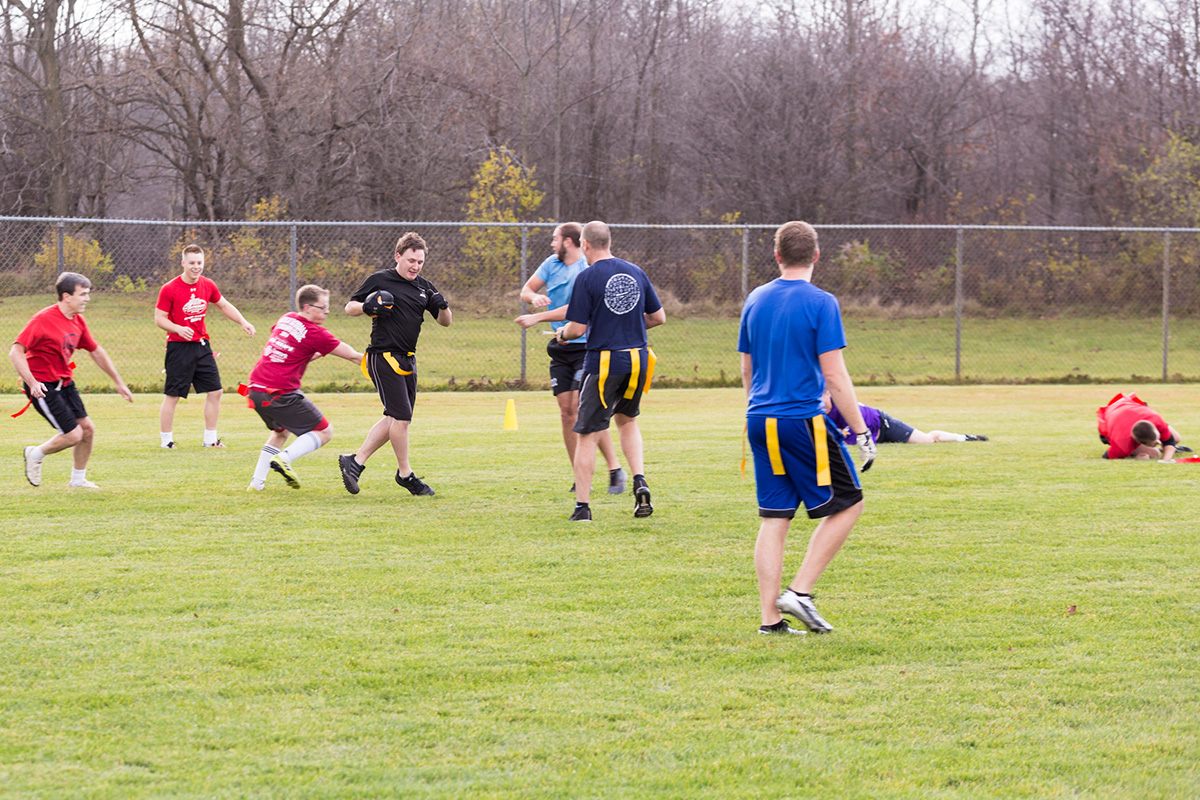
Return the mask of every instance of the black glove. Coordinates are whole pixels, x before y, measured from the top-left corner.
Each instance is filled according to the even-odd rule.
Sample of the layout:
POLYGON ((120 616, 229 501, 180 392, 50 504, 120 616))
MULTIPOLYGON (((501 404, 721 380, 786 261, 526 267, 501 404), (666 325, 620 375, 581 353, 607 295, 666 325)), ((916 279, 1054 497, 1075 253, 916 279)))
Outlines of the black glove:
POLYGON ((376 290, 368 295, 363 303, 363 312, 371 317, 375 317, 383 311, 392 309, 394 302, 394 296, 389 292, 385 290, 376 290))
POLYGON ((430 296, 434 306, 438 311, 443 310, 448 308, 448 303, 444 297, 440 292, 436 291, 430 296))

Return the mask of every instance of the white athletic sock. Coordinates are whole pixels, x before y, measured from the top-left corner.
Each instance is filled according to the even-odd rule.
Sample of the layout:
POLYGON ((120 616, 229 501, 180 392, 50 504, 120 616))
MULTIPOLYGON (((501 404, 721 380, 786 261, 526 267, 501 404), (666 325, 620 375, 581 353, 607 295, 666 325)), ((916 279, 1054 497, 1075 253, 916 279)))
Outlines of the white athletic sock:
POLYGON ((956 441, 959 442, 965 442, 968 440, 967 439, 966 435, 961 434, 957 434, 959 435, 956 435, 956 441))
POLYGON ((265 481, 270 471, 270 463, 274 456, 280 454, 278 449, 265 444, 260 453, 253 476, 252 481, 256 485, 261 486, 265 484, 265 481))
POLYGON ((203 436, 203 445, 215 445, 218 440, 218 434, 217 430, 211 430, 205 429, 203 436))
POLYGON ((322 446, 319 436, 315 432, 311 431, 296 439, 292 444, 282 451, 282 455, 289 463, 295 460, 313 452, 322 446))
POLYGON ((86 468, 82 470, 72 468, 70 481, 73 483, 81 483, 86 481, 86 468))
POLYGON ((160 432, 160 445, 164 447, 174 441, 172 431, 168 431, 166 432, 160 432))
POLYGON ((43 461, 45 457, 45 453, 41 450, 40 446, 34 448, 31 454, 35 463, 39 463, 43 461))

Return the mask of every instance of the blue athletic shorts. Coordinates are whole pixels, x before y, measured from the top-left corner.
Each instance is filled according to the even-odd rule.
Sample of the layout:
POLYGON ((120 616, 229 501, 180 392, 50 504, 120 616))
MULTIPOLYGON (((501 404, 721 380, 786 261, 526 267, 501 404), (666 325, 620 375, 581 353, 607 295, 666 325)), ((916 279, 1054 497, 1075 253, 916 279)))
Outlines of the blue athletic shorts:
POLYGON ((810 518, 822 518, 851 507, 863 499, 861 487, 854 465, 836 427, 826 415, 811 419, 747 416, 748 437, 753 451, 759 513, 760 517, 793 518, 800 504, 804 505, 810 518), (824 463, 819 466, 815 434, 819 426, 824 428, 824 463))

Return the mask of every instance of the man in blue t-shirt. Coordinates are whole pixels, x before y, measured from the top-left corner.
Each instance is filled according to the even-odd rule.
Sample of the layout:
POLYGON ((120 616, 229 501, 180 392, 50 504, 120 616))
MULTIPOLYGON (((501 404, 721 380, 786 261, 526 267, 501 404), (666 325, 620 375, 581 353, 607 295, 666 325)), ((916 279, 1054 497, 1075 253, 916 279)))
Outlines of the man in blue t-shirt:
POLYGON ((827 387, 853 432, 858 433, 864 471, 869 468, 877 452, 861 412, 841 351, 846 344, 837 298, 810 283, 819 252, 816 231, 805 222, 792 221, 776 230, 774 246, 781 277, 750 292, 742 311, 738 346, 743 384, 747 394, 747 429, 754 456, 756 486, 761 523, 754 555, 762 614, 761 634, 804 633, 789 626, 780 612, 793 616, 816 634, 833 630, 813 605, 812 592, 818 579, 843 544, 863 510, 862 491, 855 468, 835 426, 824 413, 822 395, 827 387), (779 595, 787 531, 802 501, 810 518, 820 519, 795 580, 779 595))
POLYGON ((600 436, 606 436, 611 421, 615 416, 623 452, 633 476, 636 518, 652 515, 651 494, 644 474, 643 443, 636 418, 640 413, 640 398, 649 387, 654 367, 654 354, 647 346, 647 329, 665 323, 665 312, 649 279, 637 265, 611 256, 611 232, 604 222, 594 221, 582 227, 582 251, 590 266, 577 276, 566 314, 567 324, 557 331, 557 338, 566 342, 587 334, 583 382, 580 389, 578 418, 574 430, 580 435, 574 459, 577 504, 570 521, 591 521, 589 502, 595 450, 600 436))
MULTIPOLYGON (((553 254, 545 259, 521 290, 520 297, 526 303, 543 311, 518 316, 514 321, 523 328, 527 329, 542 322, 549 322, 554 332, 565 325, 566 310, 577 275, 589 266, 581 251, 581 224, 569 222, 555 227, 551 242, 553 254)), ((551 388, 559 407, 562 433, 569 460, 573 466, 578 437, 573 429, 576 422, 586 345, 586 336, 571 342, 562 342, 556 336, 547 344, 547 353, 550 357, 551 388)), ((609 473, 609 494, 622 494, 626 488, 628 475, 619 465, 610 436, 600 436, 598 445, 607 462, 609 473)))

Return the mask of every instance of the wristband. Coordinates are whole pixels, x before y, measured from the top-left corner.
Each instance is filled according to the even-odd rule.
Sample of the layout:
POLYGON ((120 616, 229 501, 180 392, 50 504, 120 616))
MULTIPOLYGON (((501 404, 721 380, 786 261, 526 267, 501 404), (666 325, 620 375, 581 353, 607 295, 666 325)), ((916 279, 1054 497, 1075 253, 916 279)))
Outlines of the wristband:
POLYGON ((869 430, 861 433, 857 432, 851 431, 856 437, 861 436, 869 436, 870 432, 869 430))

